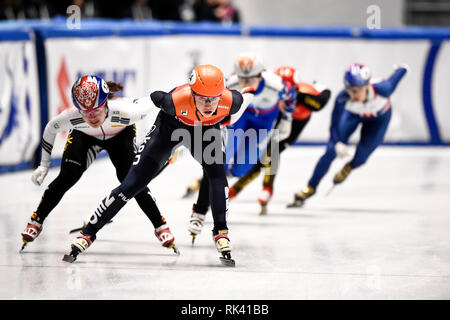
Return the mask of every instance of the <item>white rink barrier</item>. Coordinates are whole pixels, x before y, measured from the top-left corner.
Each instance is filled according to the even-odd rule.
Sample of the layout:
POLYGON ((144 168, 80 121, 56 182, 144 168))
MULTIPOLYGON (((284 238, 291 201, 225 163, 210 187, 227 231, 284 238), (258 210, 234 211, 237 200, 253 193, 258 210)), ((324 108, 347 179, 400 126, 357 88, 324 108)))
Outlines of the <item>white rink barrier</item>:
POLYGON ((0 31, 0 172, 28 168, 40 143, 41 135, 41 126, 39 96, 39 85, 34 44, 30 39, 30 34, 25 31, 18 31, 13 34, 0 31))

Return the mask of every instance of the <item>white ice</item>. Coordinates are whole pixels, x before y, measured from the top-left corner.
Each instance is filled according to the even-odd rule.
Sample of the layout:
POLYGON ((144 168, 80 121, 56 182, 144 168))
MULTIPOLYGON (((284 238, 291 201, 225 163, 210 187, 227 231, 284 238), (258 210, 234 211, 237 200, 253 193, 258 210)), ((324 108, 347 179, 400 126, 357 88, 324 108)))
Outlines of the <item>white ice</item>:
POLYGON ((20 235, 47 186, 58 174, 59 168, 51 169, 42 187, 34 186, 31 181, 31 170, 0 175, 0 299, 299 299, 450 299, 450 148, 424 147, 380 147, 363 167, 353 171, 347 180, 326 197, 333 175, 345 164, 345 160, 337 159, 315 194, 303 208, 287 209, 286 205, 292 201, 293 194, 305 186, 324 147, 300 147, 288 148, 282 155, 281 168, 275 182, 275 191, 267 216, 259 216, 256 199, 261 188, 262 175, 230 203, 228 222, 236 267, 230 268, 221 265, 211 237, 212 217, 208 214, 204 231, 197 238, 193 248, 187 228, 188 220, 194 198, 181 199, 188 183, 201 175, 200 166, 188 155, 169 167, 149 185, 176 238, 181 255, 177 256, 161 246, 153 233, 153 227, 134 201, 130 201, 109 224, 102 229, 93 245, 72 264, 62 261, 63 254, 68 253, 74 234, 69 235, 68 230, 80 226, 84 218, 91 215, 103 197, 118 185, 113 167, 108 158, 96 160, 80 180, 65 196, 45 222, 43 231, 36 241, 28 244, 24 252, 19 253, 22 243, 20 235))

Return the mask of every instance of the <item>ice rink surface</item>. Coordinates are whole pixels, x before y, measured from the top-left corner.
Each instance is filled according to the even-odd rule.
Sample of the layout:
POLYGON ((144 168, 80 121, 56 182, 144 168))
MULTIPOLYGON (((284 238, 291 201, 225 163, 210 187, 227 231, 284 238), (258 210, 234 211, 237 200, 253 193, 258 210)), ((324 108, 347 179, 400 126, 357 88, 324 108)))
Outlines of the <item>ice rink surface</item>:
POLYGON ((295 193, 305 186, 318 159, 324 151, 324 147, 301 147, 288 148, 282 155, 280 170, 275 182, 275 191, 267 216, 259 216, 256 199, 261 188, 262 175, 230 203, 228 222, 236 267, 231 269, 221 265, 211 237, 212 217, 208 214, 204 231, 197 238, 193 248, 187 227, 192 204, 195 198, 181 199, 189 182, 201 175, 200 166, 189 156, 182 157, 151 182, 149 186, 176 239, 181 255, 177 257, 171 250, 162 247, 154 235, 151 223, 139 209, 134 200, 130 201, 109 224, 98 233, 96 242, 72 264, 61 261, 63 255, 70 251, 70 244, 75 235, 67 232, 81 225, 83 218, 91 215, 103 197, 118 185, 113 167, 108 158, 98 159, 66 195, 44 223, 44 229, 38 239, 19 253, 22 243, 20 234, 39 202, 45 188, 59 172, 59 168, 51 169, 41 188, 31 184, 31 170, 0 175, 0 299, 179 299, 186 300, 209 299, 264 299, 279 300, 316 299, 450 299, 450 148, 422 147, 380 147, 363 167, 353 171, 347 180, 326 197, 334 175, 346 162, 337 158, 315 194, 303 208, 285 209, 295 193))

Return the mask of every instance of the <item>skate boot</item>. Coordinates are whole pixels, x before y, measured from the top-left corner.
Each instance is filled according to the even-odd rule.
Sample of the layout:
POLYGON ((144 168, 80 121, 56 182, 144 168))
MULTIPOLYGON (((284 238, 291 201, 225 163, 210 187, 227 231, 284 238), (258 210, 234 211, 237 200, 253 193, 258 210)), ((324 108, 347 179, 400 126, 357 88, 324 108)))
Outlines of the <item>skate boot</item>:
POLYGON ((348 176, 352 170, 348 162, 335 176, 333 180, 334 184, 339 184, 343 182, 348 176))
POLYGON ((295 194, 294 197, 293 203, 289 204, 287 207, 287 208, 291 208, 300 207, 304 205, 306 199, 311 197, 311 196, 315 194, 316 190, 314 187, 308 186, 304 188, 300 191, 301 192, 295 194))
POLYGON ((268 214, 267 213, 267 205, 269 202, 273 194, 273 188, 269 186, 264 186, 262 191, 259 197, 258 196, 258 201, 261 207, 260 208, 259 214, 262 215, 268 214))
POLYGON ((69 255, 64 255, 64 256, 62 260, 66 262, 72 263, 73 262, 77 259, 78 254, 82 253, 95 241, 96 237, 95 235, 91 236, 83 233, 81 231, 80 235, 75 238, 72 242, 71 247, 71 251, 69 255))
MULTIPOLYGON (((38 222, 32 219, 31 219, 29 223, 27 223, 27 225, 25 229, 21 234, 23 242, 23 244, 21 250, 22 252, 28 243, 33 241, 38 237, 42 230, 42 223, 38 223, 38 222)), ((36 213, 34 213, 32 217, 36 215, 36 213)))
POLYGON ((224 229, 225 230, 218 230, 217 232, 213 232, 213 240, 215 243, 218 252, 222 254, 223 255, 219 258, 222 264, 226 266, 234 267, 235 266, 235 262, 231 257, 231 246, 230 241, 228 237, 228 230, 224 229))
POLYGON ((158 239, 161 243, 163 247, 169 248, 174 250, 174 252, 178 255, 180 254, 177 248, 174 243, 175 238, 174 237, 170 230, 170 228, 166 225, 168 224, 164 224, 159 227, 155 229, 155 234, 158 239))
POLYGON ((194 245, 195 239, 197 235, 201 233, 205 218, 205 214, 196 213, 194 209, 193 211, 190 218, 190 222, 188 227, 188 231, 189 231, 192 237, 192 245, 194 245))
POLYGON ((194 193, 200 189, 201 179, 199 179, 189 184, 189 185, 185 193, 182 198, 187 198, 191 197, 194 193))

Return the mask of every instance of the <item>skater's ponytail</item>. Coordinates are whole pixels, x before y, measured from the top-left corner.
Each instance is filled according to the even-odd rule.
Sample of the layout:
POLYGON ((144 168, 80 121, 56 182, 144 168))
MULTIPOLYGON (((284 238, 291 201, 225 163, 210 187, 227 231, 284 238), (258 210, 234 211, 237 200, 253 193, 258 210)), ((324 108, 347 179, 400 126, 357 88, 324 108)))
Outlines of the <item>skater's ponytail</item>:
POLYGON ((117 92, 124 90, 123 89, 123 87, 120 82, 107 81, 107 86, 108 84, 109 90, 108 99, 110 99, 118 97, 119 96, 114 93, 117 92))

